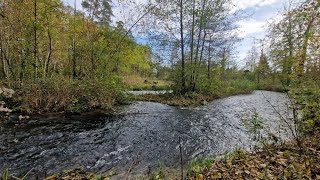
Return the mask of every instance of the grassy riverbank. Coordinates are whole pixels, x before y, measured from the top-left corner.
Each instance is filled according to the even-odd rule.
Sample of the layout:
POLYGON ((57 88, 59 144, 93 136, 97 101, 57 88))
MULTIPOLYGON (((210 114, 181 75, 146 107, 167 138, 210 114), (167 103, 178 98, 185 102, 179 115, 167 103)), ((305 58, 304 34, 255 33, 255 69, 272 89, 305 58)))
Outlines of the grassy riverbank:
POLYGON ((209 102, 213 100, 229 96, 241 94, 247 94, 257 89, 257 86, 253 83, 244 79, 243 81, 232 81, 220 82, 219 84, 211 86, 211 89, 203 87, 202 89, 197 92, 191 93, 185 95, 175 94, 177 93, 169 94, 150 94, 131 96, 130 99, 132 101, 144 101, 157 102, 174 106, 179 106, 183 107, 190 106, 194 106, 205 105, 209 102))
POLYGON ((112 109, 116 106, 123 104, 129 101, 148 101, 157 102, 174 106, 195 106, 204 105, 215 99, 240 94, 250 93, 258 88, 253 82, 246 80, 228 81, 210 84, 207 86, 200 87, 199 91, 193 93, 189 93, 183 96, 177 93, 153 95, 151 94, 135 96, 125 96, 124 93, 127 90, 156 90, 169 89, 171 83, 163 80, 159 80, 152 78, 144 78, 137 76, 128 76, 127 78, 113 77, 109 77, 109 79, 97 79, 93 80, 89 79, 76 80, 70 79, 55 78, 47 79, 40 79, 36 81, 32 81, 21 85, 12 85, 15 92, 12 98, 4 99, 0 99, 6 102, 6 106, 15 112, 31 114, 36 113, 64 112, 73 113, 78 113, 92 111, 97 109, 108 110, 112 109))
POLYGON ((5 106, 13 110, 13 112, 24 113, 28 114, 39 113, 64 112, 76 113, 92 111, 98 109, 110 110, 115 106, 121 104, 125 101, 123 84, 122 86, 120 82, 120 78, 114 77, 107 79, 86 79, 78 80, 58 78, 44 79, 39 79, 35 81, 26 82, 21 85, 16 85, 14 84, 10 86, 15 92, 11 98, 0 97, 0 101, 5 101, 5 106))
POLYGON ((154 77, 143 77, 135 75, 128 75, 121 78, 124 85, 124 87, 128 90, 140 91, 143 90, 166 90, 170 89, 171 86, 171 82, 164 80, 159 79, 154 77))

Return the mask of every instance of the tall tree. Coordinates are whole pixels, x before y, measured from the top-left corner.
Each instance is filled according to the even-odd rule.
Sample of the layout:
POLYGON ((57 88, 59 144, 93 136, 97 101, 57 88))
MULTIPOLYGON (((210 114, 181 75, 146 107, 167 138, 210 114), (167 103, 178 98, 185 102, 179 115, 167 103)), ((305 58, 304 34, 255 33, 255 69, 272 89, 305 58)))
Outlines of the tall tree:
POLYGON ((113 15, 112 11, 111 2, 113 1, 109 0, 84 0, 82 3, 83 8, 89 13, 89 17, 93 20, 103 25, 109 25, 111 21, 111 16, 113 15))
POLYGON ((184 34, 183 17, 183 8, 184 4, 183 0, 180 0, 180 33, 181 39, 180 38, 181 49, 181 92, 183 95, 186 93, 186 89, 185 72, 185 59, 184 42, 184 34))

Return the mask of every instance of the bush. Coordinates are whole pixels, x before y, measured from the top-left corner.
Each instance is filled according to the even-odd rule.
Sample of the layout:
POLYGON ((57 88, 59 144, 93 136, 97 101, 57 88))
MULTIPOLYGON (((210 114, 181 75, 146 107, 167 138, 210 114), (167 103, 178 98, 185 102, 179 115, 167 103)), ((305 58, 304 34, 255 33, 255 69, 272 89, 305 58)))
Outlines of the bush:
POLYGON ((76 80, 60 78, 53 78, 49 79, 42 79, 23 85, 18 91, 16 100, 20 105, 17 110, 25 111, 30 113, 39 112, 57 112, 61 111, 78 112, 86 111, 98 108, 109 108, 123 100, 122 88, 119 84, 120 80, 117 78, 111 78, 106 80, 102 79, 90 79, 76 80))
POLYGON ((306 80, 303 83, 299 84, 294 84, 289 88, 290 90, 290 95, 291 97, 298 106, 297 107, 300 112, 302 117, 301 122, 299 125, 300 126, 300 130, 304 133, 309 133, 314 131, 320 128, 320 93, 319 88, 320 90, 320 83, 319 85, 316 81, 306 80))

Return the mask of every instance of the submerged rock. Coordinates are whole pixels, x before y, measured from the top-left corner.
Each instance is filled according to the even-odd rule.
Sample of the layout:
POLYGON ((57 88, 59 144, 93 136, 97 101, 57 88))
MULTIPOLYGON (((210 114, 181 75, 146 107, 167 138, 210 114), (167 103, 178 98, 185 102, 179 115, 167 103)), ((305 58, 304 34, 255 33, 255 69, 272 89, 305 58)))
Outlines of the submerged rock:
POLYGON ((7 113, 11 113, 13 111, 11 109, 3 107, 0 107, 0 112, 7 113))
MULTIPOLYGON (((4 87, 0 88, 0 96, 4 97, 5 99, 10 98, 12 98, 15 92, 14 90, 7 88, 4 87)), ((5 106, 6 103, 4 101, 0 101, 0 113, 11 113, 12 111, 12 110, 6 107, 5 106)))
POLYGON ((19 121, 26 119, 29 119, 31 117, 27 116, 19 115, 18 117, 19 121))
POLYGON ((3 87, 1 88, 0 89, 0 95, 2 95, 6 98, 12 98, 15 92, 13 89, 10 89, 3 87))
POLYGON ((208 103, 205 99, 203 102, 202 100, 202 105, 208 105, 208 103))
POLYGON ((10 113, 13 111, 11 109, 4 107, 5 103, 4 101, 0 101, 0 113, 10 113))

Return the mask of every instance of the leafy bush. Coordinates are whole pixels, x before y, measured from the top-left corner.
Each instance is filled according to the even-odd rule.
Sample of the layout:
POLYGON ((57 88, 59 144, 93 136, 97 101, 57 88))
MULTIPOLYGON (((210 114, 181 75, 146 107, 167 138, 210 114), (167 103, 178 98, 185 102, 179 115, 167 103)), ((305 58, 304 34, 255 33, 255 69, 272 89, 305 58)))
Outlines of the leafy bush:
POLYGON ((290 95, 293 100, 295 101, 293 102, 299 106, 297 107, 300 112, 302 117, 299 126, 300 130, 304 133, 309 133, 315 131, 315 130, 320 128, 320 93, 319 88, 320 90, 320 83, 319 85, 316 81, 306 80, 304 82, 298 85, 293 84, 290 88, 290 95))
POLYGON ((16 102, 17 100, 20 104, 19 108, 21 111, 32 112, 55 112, 60 111, 79 112, 86 111, 97 108, 111 108, 115 104, 122 102, 124 98, 120 84, 120 80, 115 77, 108 79, 90 79, 76 80, 60 78, 43 79, 23 85, 18 91, 16 102))

